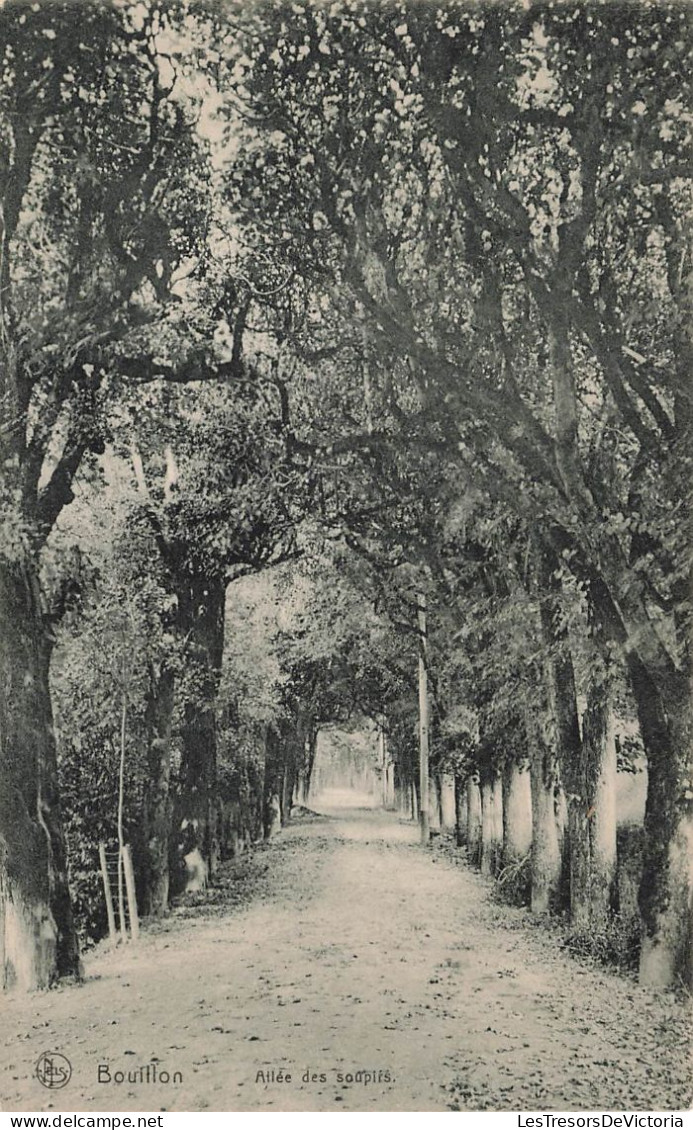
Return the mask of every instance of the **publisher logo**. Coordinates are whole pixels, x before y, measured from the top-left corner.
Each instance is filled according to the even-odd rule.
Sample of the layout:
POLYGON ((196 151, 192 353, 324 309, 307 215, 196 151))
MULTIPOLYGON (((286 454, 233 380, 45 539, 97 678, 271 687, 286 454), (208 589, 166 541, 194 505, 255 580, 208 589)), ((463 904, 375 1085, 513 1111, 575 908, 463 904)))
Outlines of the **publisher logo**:
POLYGON ((72 1073, 72 1067, 70 1061, 63 1055, 59 1053, 51 1053, 43 1052, 37 1062, 35 1072, 38 1081, 45 1087, 49 1089, 60 1089, 68 1083, 72 1073))

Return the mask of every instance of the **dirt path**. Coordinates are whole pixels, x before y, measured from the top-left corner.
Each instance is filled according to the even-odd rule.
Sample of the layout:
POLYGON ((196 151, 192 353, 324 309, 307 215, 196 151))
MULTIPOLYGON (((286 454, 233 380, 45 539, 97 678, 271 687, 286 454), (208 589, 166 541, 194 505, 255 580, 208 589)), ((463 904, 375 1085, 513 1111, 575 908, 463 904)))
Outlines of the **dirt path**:
POLYGON ((555 947, 555 940, 531 926, 526 912, 494 905, 483 881, 440 850, 425 852, 416 844, 416 829, 385 813, 358 809, 301 822, 230 869, 224 886, 202 905, 183 908, 145 935, 136 949, 91 957, 84 986, 10 1000, 3 1008, 0 1069, 0 1101, 4 1110, 222 1110, 547 1110, 682 1109, 690 1102, 690 1066, 685 1007, 666 994, 654 996, 621 977, 576 962, 555 947), (45 1051, 65 1054, 72 1063, 72 1078, 62 1090, 45 1090, 33 1075, 37 1058, 45 1051), (147 1082, 99 1083, 99 1075, 145 1071, 154 1062, 158 1072, 182 1073, 181 1082, 147 1082), (267 1073, 284 1071, 292 1080, 282 1083, 267 1073))

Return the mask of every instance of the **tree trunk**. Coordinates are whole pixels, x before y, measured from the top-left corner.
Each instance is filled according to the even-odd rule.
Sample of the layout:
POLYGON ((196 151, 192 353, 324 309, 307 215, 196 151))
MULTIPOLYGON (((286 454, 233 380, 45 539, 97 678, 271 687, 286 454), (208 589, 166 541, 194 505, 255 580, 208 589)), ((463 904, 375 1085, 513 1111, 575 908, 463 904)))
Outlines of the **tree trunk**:
POLYGON ((556 811, 556 801, 555 796, 557 772, 555 761, 551 752, 538 735, 531 734, 530 739, 530 768, 532 819, 531 878, 531 908, 534 913, 542 914, 555 909, 559 902, 562 867, 562 855, 556 811))
POLYGON ((480 869, 483 875, 495 876, 499 869, 502 853, 503 822, 502 809, 502 787, 500 777, 494 767, 490 767, 482 774, 481 785, 481 815, 482 827, 480 869))
POLYGON ((418 612, 419 646, 418 679, 419 701, 419 771, 418 812, 421 842, 428 845, 430 835, 429 755, 430 735, 429 731, 430 721, 430 709, 428 688, 426 603, 424 594, 417 594, 418 612))
POLYGON ((446 772, 441 776, 440 783, 440 822, 443 829, 450 830, 456 828, 456 806, 454 777, 450 773, 446 772))
POLYGON ((396 808, 395 791, 395 776, 394 774, 395 766, 390 753, 386 728, 381 728, 382 740, 383 766, 383 785, 384 805, 385 811, 392 811, 396 808))
POLYGON ((547 750, 536 748, 532 754, 530 770, 531 784, 531 909, 537 914, 544 914, 554 909, 560 898, 562 859, 561 845, 556 820, 554 785, 552 777, 552 759, 547 750))
POLYGON ((380 773, 380 800, 382 807, 386 810, 388 806, 387 754, 385 732, 381 724, 378 728, 378 765, 380 773))
POLYGON ((296 777, 294 788, 293 804, 304 806, 307 804, 307 786, 305 770, 300 770, 296 777))
POLYGON ((466 781, 461 773, 456 772, 454 778, 455 802, 455 833, 457 846, 463 846, 467 841, 467 804, 466 781))
POLYGON ((586 710, 583 719, 583 747, 588 790, 586 819, 589 839, 589 914, 592 927, 603 924, 611 913, 616 875, 616 748, 609 687, 601 683, 590 688, 586 710))
POLYGON ((393 763, 388 759, 385 768, 385 808, 388 812, 394 810, 395 806, 393 763))
POLYGON ((693 789, 691 785, 691 748, 693 725, 689 680, 684 676, 673 678, 669 675, 666 698, 638 657, 630 654, 629 668, 643 738, 648 758, 648 787, 645 818, 644 866, 639 898, 643 927, 640 967, 640 982, 655 987, 666 987, 681 980, 689 986, 693 985, 693 789))
POLYGON ((313 785, 313 777, 315 764, 316 760, 319 731, 315 725, 311 725, 309 740, 308 756, 305 774, 305 790, 303 803, 307 804, 310 798, 313 785))
POLYGON ((504 766, 502 781, 503 797, 503 865, 516 863, 525 858, 530 851, 532 840, 532 805, 530 775, 526 769, 519 766, 516 761, 508 759, 504 766))
POLYGON ((408 783, 404 775, 401 761, 396 760, 393 764, 394 778, 394 789, 395 807, 400 816, 408 819, 409 813, 409 800, 408 783))
POLYGON ((293 796, 295 783, 295 753, 293 749, 287 752, 287 759, 284 765, 280 795, 280 803, 281 821, 283 827, 290 822, 293 796))
POLYGON ((403 817, 406 813, 406 787, 397 780, 396 779, 394 788, 395 794, 395 810, 403 817))
POLYGON ((172 813, 170 793, 171 742, 175 681, 173 671, 165 664, 158 674, 151 669, 145 715, 147 742, 147 772, 143 809, 143 834, 145 857, 141 895, 142 912, 146 915, 159 915, 167 911, 169 895, 169 851, 172 813))
POLYGON ((469 861, 476 866, 480 866, 481 858, 482 830, 482 817, 481 794, 478 782, 470 775, 467 779, 466 791, 467 813, 466 823, 467 827, 467 847, 469 861))
POLYGON ((281 826, 280 790, 281 779, 278 736, 272 727, 268 727, 265 736, 265 765, 263 791, 263 834, 265 839, 269 839, 281 826))
POLYGON ((543 599, 540 606, 541 621, 545 640, 551 654, 547 664, 547 680, 551 708, 555 722, 557 752, 561 781, 565 791, 567 807, 568 860, 571 921, 579 927, 585 927, 590 918, 590 848, 587 815, 589 811, 589 790, 587 780, 584 749, 581 740, 573 662, 565 630, 554 616, 557 610, 560 583, 555 579, 554 562, 542 556, 539 566, 539 581, 543 599))
POLYGON ((181 735, 182 748, 180 793, 177 803, 177 825, 183 834, 186 859, 201 860, 207 877, 212 877, 217 869, 219 853, 218 813, 216 796, 217 752, 216 699, 221 671, 224 631, 225 584, 222 577, 210 578, 198 574, 182 577, 178 590, 180 629, 187 642, 187 672, 190 688, 184 708, 181 735))
POLYGON ((591 919, 590 884, 589 832, 586 814, 588 810, 586 796, 582 795, 569 797, 567 801, 568 820, 566 831, 568 839, 568 855, 570 906, 570 921, 579 930, 588 930, 591 919))
POLYGON ((43 624, 38 579, 27 571, 22 574, 0 564, 0 976, 3 989, 15 986, 24 990, 44 988, 63 977, 82 974, 67 877, 66 849, 58 795, 57 760, 49 682, 51 642, 43 624))
POLYGON ((439 831, 441 827, 441 821, 440 817, 441 809, 441 786, 440 777, 437 771, 432 773, 429 778, 429 828, 434 831, 439 831))
POLYGON ((281 823, 283 827, 290 822, 292 804, 299 768, 305 764, 307 739, 310 732, 309 721, 305 712, 299 708, 294 718, 288 719, 281 725, 277 750, 278 766, 278 791, 280 802, 281 823))

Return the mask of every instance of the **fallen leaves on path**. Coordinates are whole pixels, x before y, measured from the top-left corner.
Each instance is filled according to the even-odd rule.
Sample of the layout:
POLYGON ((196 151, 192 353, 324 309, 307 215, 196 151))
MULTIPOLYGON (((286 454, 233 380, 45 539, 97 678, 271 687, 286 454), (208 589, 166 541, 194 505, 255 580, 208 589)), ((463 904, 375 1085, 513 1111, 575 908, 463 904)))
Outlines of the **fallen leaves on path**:
POLYGON ((633 980, 574 959, 555 945, 555 933, 533 925, 527 911, 494 903, 488 883, 459 863, 460 853, 440 838, 430 851, 418 847, 416 827, 375 810, 346 810, 319 817, 307 812, 274 840, 225 865, 215 888, 181 900, 165 920, 146 926, 139 946, 91 955, 84 986, 11 999, 5 1007, 0 1089, 4 1110, 440 1110, 683 1109, 690 1102, 690 1017, 684 1002, 640 989, 633 980), (42 1051, 61 1051, 73 1062, 71 1083, 60 1091, 44 1091, 34 1076, 34 1064, 42 1051), (155 1063, 160 1073, 181 1072, 182 1083, 113 1081, 117 1074, 155 1063), (98 1082, 104 1064, 112 1080, 98 1082))

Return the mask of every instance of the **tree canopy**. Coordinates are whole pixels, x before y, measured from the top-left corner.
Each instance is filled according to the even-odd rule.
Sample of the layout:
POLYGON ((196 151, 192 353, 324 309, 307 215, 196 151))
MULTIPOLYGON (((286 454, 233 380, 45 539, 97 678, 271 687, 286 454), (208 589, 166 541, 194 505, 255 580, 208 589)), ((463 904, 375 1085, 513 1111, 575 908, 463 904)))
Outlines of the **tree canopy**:
POLYGON ((613 714, 647 759, 649 782, 641 903, 643 979, 668 983, 690 962, 685 933, 693 791, 690 762, 691 204, 691 15, 678 3, 387 4, 342 0, 332 3, 11 3, 1 8, 0 455, 0 600, 7 630, 0 648, 0 836, 4 836, 7 976, 33 986, 79 971, 68 872, 113 831, 111 794, 121 732, 115 698, 130 712, 128 768, 144 905, 160 913, 185 879, 182 859, 197 850, 212 881, 224 854, 266 831, 310 782, 319 727, 366 716, 388 740, 397 787, 415 808, 419 596, 428 607, 426 651, 434 773, 481 784, 486 813, 494 780, 530 765, 535 798, 566 811, 571 915, 577 921, 609 902, 600 834, 586 827, 584 813, 598 812, 613 714), (92 830, 85 821, 86 797, 103 780, 105 806, 92 830))

